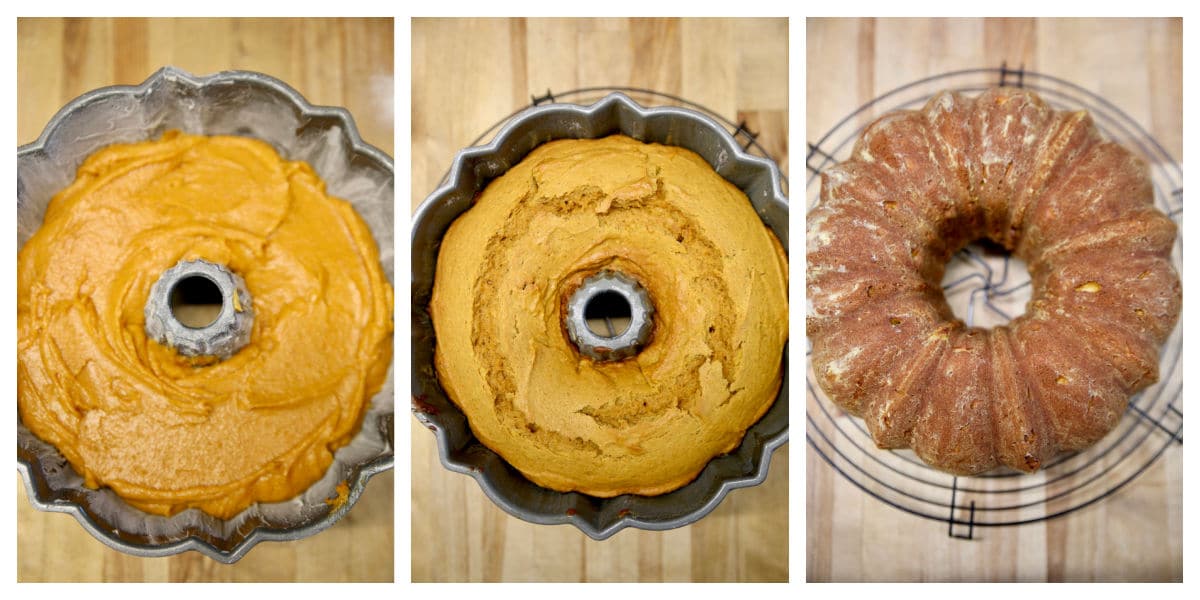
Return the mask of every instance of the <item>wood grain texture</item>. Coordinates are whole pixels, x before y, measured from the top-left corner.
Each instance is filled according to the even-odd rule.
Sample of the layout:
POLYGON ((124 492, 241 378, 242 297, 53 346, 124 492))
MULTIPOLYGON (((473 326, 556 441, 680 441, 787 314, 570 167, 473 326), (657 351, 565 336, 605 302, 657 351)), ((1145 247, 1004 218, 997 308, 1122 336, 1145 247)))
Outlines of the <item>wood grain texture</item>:
MULTIPOLYGON (((949 539, 946 524, 910 515, 869 497, 835 471, 809 447, 806 452, 807 580, 812 581, 1011 581, 1180 581, 1182 577, 1182 451, 1174 443, 1155 464, 1117 494, 1087 508, 1050 521, 1015 527, 975 529, 975 541, 949 539)), ((883 92, 924 77, 956 69, 1000 66, 1002 62, 1066 79, 1108 99, 1145 127, 1182 164, 1181 19, 808 19, 807 24, 807 139, 813 142, 848 113, 883 92)))
MULTIPOLYGON (((81 93, 106 85, 140 83, 160 67, 170 64, 199 75, 233 68, 260 71, 286 81, 314 104, 342 106, 350 110, 364 140, 390 153, 393 147, 393 20, 386 19, 18 19, 18 142, 33 142, 56 111, 81 93)), ((194 553, 159 559, 143 559, 119 553, 96 541, 69 515, 37 512, 28 502, 18 476, 18 581, 391 581, 393 577, 393 476, 390 472, 372 479, 361 499, 348 516, 326 531, 300 542, 260 544, 234 566, 220 564, 194 553)))
MULTIPOLYGON (((548 89, 559 92, 586 86, 641 86, 685 97, 732 119, 744 118, 787 172, 787 20, 649 19, 414 19, 412 26, 412 209, 434 189, 458 150, 469 145, 483 131, 548 89)), ((765 484, 732 492, 716 511, 692 526, 665 532, 625 530, 604 542, 594 542, 571 526, 537 526, 509 516, 490 502, 473 479, 442 468, 431 433, 412 419, 412 577, 416 581, 782 581, 788 579, 787 445, 775 454, 765 484)))

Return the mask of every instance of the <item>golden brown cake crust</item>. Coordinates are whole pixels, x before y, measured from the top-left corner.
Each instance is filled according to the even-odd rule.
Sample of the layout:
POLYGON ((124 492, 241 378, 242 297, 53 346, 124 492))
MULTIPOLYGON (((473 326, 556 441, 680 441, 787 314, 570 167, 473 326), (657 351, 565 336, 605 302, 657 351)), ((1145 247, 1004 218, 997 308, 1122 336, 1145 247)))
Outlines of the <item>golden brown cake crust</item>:
POLYGON ((880 448, 912 448, 927 464, 955 473, 976 474, 1001 465, 1033 472, 1059 451, 1083 449, 1114 428, 1130 396, 1157 380, 1158 349, 1175 326, 1181 306, 1180 281, 1169 260, 1177 226, 1153 206, 1153 193, 1144 163, 1120 145, 1103 140, 1086 112, 1056 112, 1032 92, 998 87, 971 99, 949 91, 936 95, 919 111, 899 111, 883 116, 865 130, 848 160, 823 172, 819 205, 808 214, 807 249, 808 330, 814 376, 827 395, 851 414, 862 417, 880 448), (986 236, 1026 262, 1032 279, 1032 296, 1024 315, 991 330, 967 327, 952 314, 939 287, 948 258, 967 243, 986 236))
POLYGON ((545 487, 606 497, 624 493, 661 494, 687 484, 715 456, 735 448, 747 430, 771 405, 779 389, 782 351, 787 338, 787 261, 780 244, 760 220, 745 195, 714 172, 699 156, 687 150, 615 136, 598 140, 562 140, 544 144, 487 187, 471 209, 454 222, 442 241, 430 308, 437 336, 435 360, 439 379, 453 401, 463 409, 476 436, 534 482, 545 487), (581 355, 562 330, 564 302, 584 279, 606 268, 634 277, 648 292, 655 307, 653 339, 637 356, 617 362, 594 362, 581 355))

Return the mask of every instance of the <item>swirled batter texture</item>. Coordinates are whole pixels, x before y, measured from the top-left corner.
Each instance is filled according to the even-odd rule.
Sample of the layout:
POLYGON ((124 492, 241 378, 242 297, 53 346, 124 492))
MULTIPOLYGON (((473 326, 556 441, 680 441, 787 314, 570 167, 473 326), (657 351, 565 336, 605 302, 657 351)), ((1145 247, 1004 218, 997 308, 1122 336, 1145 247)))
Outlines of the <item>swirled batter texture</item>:
POLYGON ((690 482, 713 457, 736 448, 748 428, 771 406, 780 385, 782 351, 788 336, 786 255, 745 196, 691 151, 615 136, 599 140, 561 140, 542 145, 484 190, 473 207, 452 224, 441 245, 431 306, 437 339, 436 364, 442 386, 464 411, 476 436, 538 485, 561 491, 576 491, 604 497, 628 493, 650 495, 668 492, 690 482), (634 277, 648 292, 655 307, 652 341, 635 357, 616 362, 594 362, 579 353, 562 327, 566 301, 583 280, 606 268, 634 277))
POLYGON ((319 479, 332 462, 332 452, 355 436, 370 398, 382 387, 392 355, 392 292, 379 263, 378 249, 363 221, 346 201, 327 196, 323 183, 306 163, 285 161, 266 143, 239 137, 202 137, 171 132, 158 141, 109 146, 86 159, 74 182, 51 201, 42 226, 18 254, 18 406, 23 423, 42 439, 56 446, 90 487, 109 486, 136 508, 166 516, 193 506, 220 518, 230 518, 252 503, 291 499, 319 479), (226 361, 209 364, 193 361, 145 336, 143 310, 149 291, 161 273, 183 259, 221 263, 243 277, 254 302, 255 318, 250 343, 226 361))

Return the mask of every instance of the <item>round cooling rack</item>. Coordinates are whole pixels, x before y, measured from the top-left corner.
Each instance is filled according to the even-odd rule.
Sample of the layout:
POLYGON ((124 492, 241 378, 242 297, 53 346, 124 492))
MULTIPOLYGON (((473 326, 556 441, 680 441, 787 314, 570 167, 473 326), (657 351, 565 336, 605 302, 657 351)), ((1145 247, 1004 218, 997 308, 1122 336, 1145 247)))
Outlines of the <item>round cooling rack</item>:
MULTIPOLYGON (((1171 446, 1182 445, 1182 327, 1178 324, 1161 350, 1158 382, 1130 399, 1125 415, 1113 431, 1086 451, 1060 455, 1036 474, 1028 475, 1011 470, 997 470, 975 477, 952 476, 927 466, 909 450, 877 450, 862 420, 849 416, 827 398, 814 379, 810 361, 811 343, 806 347, 807 442, 835 470, 872 497, 905 512, 946 523, 950 537, 973 539, 975 527, 1024 525, 1064 515, 1105 499, 1138 477, 1171 446)), ((1168 152, 1135 121, 1109 101, 1077 85, 1054 76, 1002 67, 955 71, 915 81, 881 95, 843 118, 821 137, 808 143, 806 196, 809 209, 818 203, 821 172, 847 158, 864 128, 880 115, 896 109, 920 109, 937 91, 950 90, 973 96, 998 85, 1031 89, 1057 110, 1088 110, 1104 138, 1118 142, 1140 155, 1150 166, 1157 208, 1182 226, 1182 170, 1168 152)), ((969 325, 987 327, 1003 324, 1022 313, 1030 295, 1030 279, 1023 263, 994 245, 973 243, 950 259, 942 286, 951 307, 969 325)), ((1178 235, 1172 255, 1173 266, 1181 273, 1182 237, 1178 235)))

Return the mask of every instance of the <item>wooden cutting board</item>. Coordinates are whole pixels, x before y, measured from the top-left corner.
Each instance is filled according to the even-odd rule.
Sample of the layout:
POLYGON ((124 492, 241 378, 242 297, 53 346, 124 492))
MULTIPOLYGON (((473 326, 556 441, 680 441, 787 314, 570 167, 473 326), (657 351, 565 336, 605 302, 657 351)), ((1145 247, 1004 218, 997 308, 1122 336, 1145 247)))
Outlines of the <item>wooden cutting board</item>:
MULTIPOLYGON (((1114 495, 1087 508, 1056 519, 1018 527, 975 529, 975 540, 949 538, 948 522, 927 520, 904 513, 864 494, 831 468, 811 447, 806 449, 807 506, 807 577, 809 581, 909 581, 978 580, 1075 581, 1120 580, 1180 581, 1182 577, 1182 445, 1171 443, 1164 454, 1143 474, 1114 495)), ((807 24, 807 141, 814 142, 849 112, 882 93, 917 79, 953 70, 984 67, 1020 67, 1066 79, 1108 99, 1142 125, 1182 164, 1181 19, 1100 19, 808 19, 807 24)), ((1151 442, 1161 445, 1160 432, 1151 442)))
MULTIPOLYGON (((589 86, 637 86, 683 96, 735 121, 743 118, 787 173, 788 23, 786 19, 725 20, 721 19, 559 19, 465 20, 415 19, 412 23, 412 209, 433 191, 457 152, 498 121, 531 102, 531 97, 589 86)), ((512 517, 491 503, 472 478, 447 471, 439 462, 432 433, 412 419, 412 576, 414 581, 778 581, 788 579, 788 445, 775 453, 765 484, 733 492, 713 513, 691 526, 667 532, 624 530, 605 542, 595 542, 571 526, 537 526, 512 517)))
MULTIPOLYGON (((390 153, 393 146, 393 19, 18 19, 18 143, 31 143, 58 109, 83 92, 107 85, 140 83, 162 66, 173 65, 198 75, 234 68, 261 71, 289 83, 314 104, 348 107, 364 140, 390 153)), ((393 577, 393 474, 389 472, 372 479, 358 505, 331 529, 299 542, 260 544, 238 563, 228 567, 192 552, 167 558, 143 559, 113 551, 90 535, 69 515, 33 510, 18 476, 17 581, 391 581, 393 577)))

